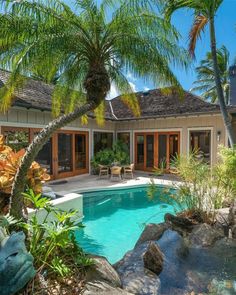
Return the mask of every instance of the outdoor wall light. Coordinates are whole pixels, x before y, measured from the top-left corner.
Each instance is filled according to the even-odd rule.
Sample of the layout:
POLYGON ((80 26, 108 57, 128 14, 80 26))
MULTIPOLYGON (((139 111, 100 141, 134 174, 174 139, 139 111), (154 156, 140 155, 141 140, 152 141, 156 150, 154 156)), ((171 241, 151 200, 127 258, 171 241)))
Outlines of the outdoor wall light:
POLYGON ((221 136, 221 131, 217 131, 217 141, 220 142, 221 136))

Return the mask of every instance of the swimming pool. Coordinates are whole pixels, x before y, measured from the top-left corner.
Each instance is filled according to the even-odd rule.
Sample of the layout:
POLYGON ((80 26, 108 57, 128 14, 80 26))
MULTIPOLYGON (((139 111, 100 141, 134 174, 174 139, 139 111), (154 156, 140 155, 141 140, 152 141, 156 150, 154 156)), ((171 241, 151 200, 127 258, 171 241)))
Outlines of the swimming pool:
POLYGON ((93 192, 87 192, 83 193, 84 211, 84 218, 83 223, 85 227, 76 233, 76 237, 79 244, 86 252, 104 256, 106 256, 111 263, 117 262, 127 251, 132 249, 144 228, 145 224, 152 223, 159 223, 163 221, 166 213, 173 213, 180 208, 171 201, 170 195, 177 192, 173 189, 169 189, 160 186, 156 186, 156 190, 153 198, 149 199, 147 193, 150 187, 144 186, 142 187, 136 187, 132 188, 108 190, 93 192))

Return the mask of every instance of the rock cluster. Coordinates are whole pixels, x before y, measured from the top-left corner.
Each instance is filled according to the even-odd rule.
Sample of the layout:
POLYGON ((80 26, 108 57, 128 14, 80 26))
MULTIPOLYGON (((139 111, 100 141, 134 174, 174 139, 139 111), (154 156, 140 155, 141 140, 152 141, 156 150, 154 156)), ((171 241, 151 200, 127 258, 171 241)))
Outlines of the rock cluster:
MULTIPOLYGON (((176 218, 167 214, 166 222, 161 224, 150 224, 145 227, 133 250, 127 252, 123 258, 112 267, 104 257, 94 257, 95 265, 87 273, 85 289, 84 295, 111 295, 167 295, 171 294, 176 295, 208 293, 217 290, 215 294, 236 294, 236 288, 233 283, 235 276, 235 264, 236 240, 230 239, 224 235, 224 230, 218 226, 211 226, 207 224, 191 224, 186 219, 176 218), (222 271, 227 274, 227 281, 222 280, 222 271), (222 289, 226 293, 220 293, 222 289)), ((231 209, 234 217, 236 216, 236 210, 231 209)))

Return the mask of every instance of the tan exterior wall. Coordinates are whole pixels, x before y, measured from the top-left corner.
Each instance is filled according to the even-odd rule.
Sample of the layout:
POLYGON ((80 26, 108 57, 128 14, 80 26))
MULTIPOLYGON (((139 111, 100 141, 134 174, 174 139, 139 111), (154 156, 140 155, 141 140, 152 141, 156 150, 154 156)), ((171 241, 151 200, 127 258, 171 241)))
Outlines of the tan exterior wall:
MULTIPOLYGON (((32 128, 42 128, 49 123, 53 119, 51 113, 37 110, 28 110, 21 108, 16 107, 11 109, 4 114, 0 112, 0 135, 1 133, 1 126, 21 127, 32 128)), ((72 130, 89 131, 89 140, 90 160, 93 155, 93 131, 104 131, 113 132, 115 137, 115 122, 110 121, 106 121, 104 126, 98 126, 95 119, 89 119, 88 125, 82 125, 80 119, 78 119, 73 122, 62 129, 67 130, 72 130)))
MULTIPOLYGON (((90 147, 90 158, 93 154, 93 131, 106 131, 111 132, 128 131, 131 133, 131 159, 134 160, 134 136, 135 132, 146 131, 180 131, 180 151, 184 154, 188 153, 189 143, 189 129, 204 130, 205 129, 211 130, 211 135, 212 163, 216 163, 217 153, 217 148, 219 144, 226 144, 227 142, 226 134, 221 115, 204 115, 200 116, 168 118, 157 119, 141 120, 121 122, 115 122, 107 121, 103 127, 97 125, 95 120, 89 118, 89 124, 85 126, 82 126, 80 120, 75 121, 62 129, 73 130, 84 130, 89 131, 90 147), (217 135, 220 131, 220 140, 217 135)), ((12 108, 5 114, 0 114, 0 133, 1 131, 1 126, 23 127, 40 128, 49 123, 52 119, 50 112, 45 112, 34 110, 28 110, 21 108, 12 108)), ((235 119, 235 131, 236 129, 236 117, 235 119)))
MULTIPOLYGON (((122 131, 131 131, 132 137, 134 137, 134 133, 139 131, 180 131, 180 149, 181 153, 186 154, 188 153, 189 145, 189 130, 192 129, 198 130, 211 129, 211 135, 212 164, 216 163, 217 155, 217 149, 219 144, 226 144, 226 134, 225 129, 221 115, 214 115, 206 116, 201 115, 203 116, 187 117, 166 118, 160 119, 154 119, 135 121, 131 121, 121 122, 117 123, 116 128, 117 132, 122 131), (218 132, 220 132, 220 138, 218 142, 217 135, 218 132)), ((134 148, 132 148, 132 160, 134 153, 134 148)))

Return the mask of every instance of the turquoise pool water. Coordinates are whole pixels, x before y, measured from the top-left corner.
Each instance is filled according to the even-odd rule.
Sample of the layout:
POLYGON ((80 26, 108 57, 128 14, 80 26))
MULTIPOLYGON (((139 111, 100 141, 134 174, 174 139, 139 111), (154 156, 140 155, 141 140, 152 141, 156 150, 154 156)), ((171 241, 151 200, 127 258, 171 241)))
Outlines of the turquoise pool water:
POLYGON ((147 194, 148 186, 136 188, 120 189, 83 193, 84 199, 84 218, 83 223, 86 227, 76 233, 77 239, 80 245, 86 252, 106 256, 111 263, 114 263, 121 259, 125 253, 133 248, 142 231, 146 223, 159 223, 163 221, 165 213, 174 213, 177 207, 170 202, 170 194, 175 194, 175 190, 162 187, 156 187, 156 191, 152 199, 148 198, 147 194))

